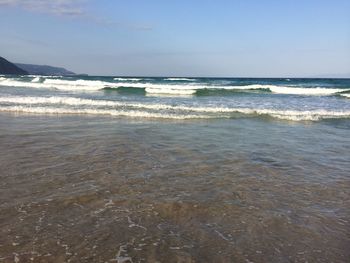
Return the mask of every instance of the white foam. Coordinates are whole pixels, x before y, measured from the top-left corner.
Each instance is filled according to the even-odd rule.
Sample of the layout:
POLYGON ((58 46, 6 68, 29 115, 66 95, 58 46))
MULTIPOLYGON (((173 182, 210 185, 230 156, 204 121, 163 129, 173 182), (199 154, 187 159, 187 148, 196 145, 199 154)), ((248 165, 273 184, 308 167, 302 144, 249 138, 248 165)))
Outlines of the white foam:
POLYGON ((22 87, 37 88, 52 88, 60 90, 69 91, 97 91, 108 87, 117 88, 123 87, 134 88, 149 89, 145 92, 153 93, 166 94, 192 94, 194 93, 193 89, 201 88, 200 86, 180 85, 167 85, 147 83, 134 83, 122 82, 120 83, 106 82, 95 80, 72 80, 50 79, 45 79, 42 83, 38 82, 27 82, 9 79, 2 79, 0 82, 0 86, 22 87))
POLYGON ((280 110, 262 109, 258 109, 260 110, 255 110, 256 114, 261 115, 268 115, 273 117, 276 118, 287 120, 296 121, 315 121, 323 119, 347 118, 349 118, 350 116, 350 111, 339 111, 317 110, 307 111, 285 110, 280 110))
POLYGON ((350 98, 350 94, 339 94, 342 96, 347 97, 345 98, 350 98))
POLYGON ((265 89, 277 94, 308 95, 331 95, 346 91, 350 91, 350 89, 328 88, 323 88, 319 87, 313 88, 304 88, 287 86, 265 85, 261 85, 257 84, 241 86, 223 86, 192 84, 163 84, 128 82, 108 82, 96 80, 85 80, 81 79, 77 80, 46 79, 42 82, 37 82, 39 77, 35 77, 34 82, 27 82, 0 77, 0 86, 24 87, 35 88, 52 88, 67 91, 97 91, 108 87, 115 88, 125 87, 130 88, 136 88, 145 89, 146 92, 152 94, 190 95, 195 94, 197 90, 235 90, 239 91, 246 90, 260 90, 265 89))
POLYGON ((111 82, 106 82, 95 80, 73 80, 51 79, 45 79, 42 83, 38 82, 27 82, 10 79, 2 79, 0 82, 0 86, 22 87, 35 88, 50 88, 67 91, 97 91, 108 87, 115 88, 125 87, 130 88, 136 88, 145 89, 149 93, 158 94, 162 94, 185 95, 194 94, 196 90, 213 88, 211 89, 223 89, 230 88, 225 86, 193 85, 185 84, 181 85, 167 84, 139 83, 129 82, 119 82, 115 83, 111 82))
POLYGON ((145 118, 175 119, 189 119, 210 118, 210 116, 196 115, 188 115, 190 114, 183 115, 175 114, 157 113, 141 111, 130 111, 114 110, 92 109, 85 109, 63 108, 41 107, 14 106, 0 106, 0 111, 5 112, 25 113, 46 114, 77 114, 100 115, 107 115, 124 117, 145 118))
POLYGON ((165 87, 167 88, 147 88, 144 90, 148 93, 155 94, 163 94, 180 95, 190 95, 195 94, 197 90, 195 89, 178 89, 170 87, 165 87))
MULTIPOLYGON (((210 89, 217 90, 229 89, 230 90, 236 89, 237 90, 246 89, 248 90, 255 89, 254 87, 246 86, 215 86, 211 85, 189 84, 164 84, 144 83, 114 83, 115 87, 119 87, 138 88, 145 89, 152 93, 156 93, 159 89, 158 93, 166 93, 167 89, 169 92, 176 91, 180 94, 182 93, 179 91, 192 91, 187 93, 193 94, 193 91, 210 89)), ((258 88, 261 89, 261 87, 258 88)))
POLYGON ((0 103, 11 103, 16 105, 5 106, 1 109, 11 109, 9 111, 17 111, 39 113, 62 113, 93 114, 106 114, 118 116, 144 117, 165 118, 185 119, 190 118, 226 118, 230 117, 235 113, 251 115, 267 115, 276 118, 295 121, 316 121, 321 119, 346 118, 350 118, 350 111, 311 110, 307 111, 273 109, 245 108, 232 108, 228 107, 192 106, 178 105, 176 106, 164 104, 146 104, 140 103, 85 99, 70 97, 0 97, 0 103), (75 106, 75 108, 55 108, 51 106, 56 104, 60 105, 75 106), (105 107, 102 109, 90 108, 86 109, 82 108, 76 108, 76 106, 83 106, 94 107, 92 106, 105 107), (49 104, 50 107, 34 107, 31 105, 38 105, 40 104, 49 104), (145 110, 157 111, 159 112, 145 112, 145 110), (170 111, 170 114, 158 111, 170 111), (194 115, 191 113, 202 114, 200 115, 194 115), (121 110, 115 108, 117 107, 123 108, 121 110), (35 109, 33 112, 29 109, 35 109), (115 107, 113 108, 105 108, 107 107, 115 107))
POLYGON ((32 79, 31 82, 41 82, 42 78, 40 77, 36 77, 32 79))
POLYGON ((0 102, 6 103, 25 104, 59 104, 70 105, 81 106, 85 105, 98 106, 118 106, 120 105, 116 102, 103 100, 99 100, 83 99, 71 97, 24 97, 15 96, 11 97, 0 97, 0 102))
POLYGON ((205 88, 204 86, 194 85, 185 85, 163 84, 141 83, 115 83, 115 87, 119 87, 136 88, 145 89, 146 93, 155 94, 161 94, 182 95, 190 95, 195 94, 197 89, 205 88))
POLYGON ((209 87, 207 86, 196 85, 184 84, 181 85, 177 84, 163 84, 143 83, 113 83, 115 86, 120 87, 143 88, 142 89, 150 88, 157 89, 163 89, 167 88, 172 89, 179 89, 183 90, 188 89, 199 89, 209 87))
POLYGON ((33 105, 44 104, 59 104, 73 106, 90 106, 113 107, 127 107, 140 109, 161 110, 178 110, 200 112, 233 112, 228 108, 222 108, 200 107, 176 106, 164 104, 151 104, 123 102, 104 100, 98 100, 86 99, 71 97, 55 97, 57 96, 49 97, 25 97, 13 96, 11 97, 0 97, 0 103, 25 104, 33 105))
POLYGON ((56 86, 69 87, 80 87, 85 88, 90 87, 95 88, 102 89, 109 86, 113 86, 113 83, 111 82, 105 82, 97 80, 85 80, 81 79, 75 80, 70 80, 50 79, 46 79, 44 82, 44 84, 48 84, 56 86))
POLYGON ((140 81, 144 79, 142 78, 129 78, 118 77, 114 78, 114 80, 121 81, 140 81))
POLYGON ((344 89, 330 88, 323 88, 319 87, 313 88, 306 88, 294 87, 286 86, 266 85, 249 85, 244 87, 247 87, 245 88, 258 89, 269 89, 271 92, 281 94, 302 95, 330 95, 335 94, 341 92, 348 91, 344 89))
POLYGON ((124 107, 140 109, 157 110, 166 110, 194 112, 217 113, 230 113, 235 112, 238 110, 234 108, 222 107, 199 107, 179 105, 175 106, 174 105, 162 104, 137 103, 129 102, 124 102, 105 100, 98 100, 86 99, 71 97, 60 97, 56 96, 48 97, 28 97, 13 96, 11 97, 0 97, 0 103, 25 104, 33 105, 44 104, 57 104, 73 106, 89 106, 112 107, 124 107))
POLYGON ((107 82, 98 81, 90 80, 72 80, 50 79, 45 79, 42 83, 38 82, 27 82, 10 79, 0 80, 0 86, 22 87, 33 88, 55 89, 69 91, 81 90, 84 91, 96 91, 113 85, 113 83, 107 82))
POLYGON ((147 92, 154 93, 193 94, 198 90, 235 90, 239 91, 248 90, 268 90, 274 93, 279 94, 302 95, 331 95, 350 90, 333 88, 319 88, 321 87, 313 88, 304 88, 284 86, 266 85, 257 85, 235 86, 221 86, 199 85, 174 85, 154 84, 150 84, 138 84, 122 85, 125 86, 139 88, 145 88, 147 92))
POLYGON ((196 81, 196 79, 188 78, 167 78, 164 80, 175 81, 196 81))

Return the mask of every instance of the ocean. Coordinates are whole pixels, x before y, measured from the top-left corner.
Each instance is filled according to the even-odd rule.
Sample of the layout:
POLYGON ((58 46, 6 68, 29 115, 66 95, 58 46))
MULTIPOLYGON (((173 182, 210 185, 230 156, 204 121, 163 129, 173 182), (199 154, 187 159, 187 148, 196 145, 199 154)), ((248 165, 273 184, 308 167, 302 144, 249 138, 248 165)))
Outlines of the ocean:
POLYGON ((15 112, 42 113, 103 115, 142 118, 173 119, 231 119, 253 117, 269 118, 296 121, 317 121, 327 119, 345 119, 350 117, 350 79, 280 79, 180 78, 132 78, 110 77, 57 77, 20 76, 12 78, 0 76, 0 85, 1 89, 0 98, 0 111, 15 112))
POLYGON ((255 262, 347 262, 350 257, 350 93, 350 79, 314 79, 192 78, 110 77, 75 76, 64 77, 46 76, 0 76, 0 262, 255 262))

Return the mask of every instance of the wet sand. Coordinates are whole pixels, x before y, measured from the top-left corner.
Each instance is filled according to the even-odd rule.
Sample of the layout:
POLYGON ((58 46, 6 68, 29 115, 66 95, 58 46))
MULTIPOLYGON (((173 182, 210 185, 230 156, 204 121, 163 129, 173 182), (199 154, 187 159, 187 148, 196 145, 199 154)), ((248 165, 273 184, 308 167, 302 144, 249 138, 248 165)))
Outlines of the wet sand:
MULTIPOLYGON (((345 139, 343 147, 328 148, 327 143, 315 146, 315 150, 323 151, 329 162, 318 167, 310 152, 305 151, 303 155, 291 146, 284 152, 266 138, 257 139, 253 131, 265 123, 261 120, 239 120, 235 127, 222 127, 222 134, 216 137, 210 135, 221 125, 219 121, 206 123, 145 122, 96 117, 72 116, 45 116, 0 114, 0 121, 0 262, 232 262, 347 262, 350 257, 349 209, 350 205, 350 180, 346 164, 350 157, 336 152, 345 151, 349 141, 345 139), (241 128, 244 122, 255 122, 253 127, 245 131, 241 128), (250 143, 248 139, 254 142, 255 149, 242 147, 250 143), (225 132, 236 136, 226 142, 225 132), (188 131, 195 133, 197 128, 202 129, 201 133, 189 136, 188 131), (332 158, 326 151, 335 151, 332 158)), ((291 129, 309 129, 299 123, 297 127, 283 123, 278 128, 282 140, 288 145, 304 144, 286 133, 291 129)), ((339 129, 339 134, 331 134, 340 138, 348 131, 339 129)), ((278 132, 269 130, 271 136, 278 132)))

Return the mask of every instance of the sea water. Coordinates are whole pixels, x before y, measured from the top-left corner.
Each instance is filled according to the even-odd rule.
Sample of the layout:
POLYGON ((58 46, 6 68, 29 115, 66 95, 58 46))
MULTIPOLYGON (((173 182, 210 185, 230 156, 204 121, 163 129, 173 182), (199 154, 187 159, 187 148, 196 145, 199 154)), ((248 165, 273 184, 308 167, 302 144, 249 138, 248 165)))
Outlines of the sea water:
POLYGON ((103 77, 0 76, 0 83, 0 232, 0 262, 19 262, 205 262, 345 262, 349 259, 350 155, 350 79, 247 79, 103 77))
POLYGON ((0 111, 40 113, 106 115, 142 118, 182 119, 231 119, 245 117, 256 117, 281 119, 295 121, 315 121, 327 119, 345 119, 350 117, 350 79, 281 79, 181 78, 133 78, 111 77, 84 77, 74 76, 70 77, 30 76, 4 77, 0 78, 0 111))

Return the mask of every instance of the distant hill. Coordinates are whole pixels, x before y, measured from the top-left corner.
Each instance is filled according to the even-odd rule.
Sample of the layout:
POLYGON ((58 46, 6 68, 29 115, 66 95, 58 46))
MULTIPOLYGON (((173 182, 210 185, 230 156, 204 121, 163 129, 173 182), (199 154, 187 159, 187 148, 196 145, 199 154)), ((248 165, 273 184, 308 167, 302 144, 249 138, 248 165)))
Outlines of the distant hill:
POLYGON ((30 74, 33 75, 54 75, 52 76, 61 75, 75 75, 75 73, 67 70, 64 68, 56 67, 45 65, 40 65, 26 64, 16 63, 16 67, 17 66, 26 71, 30 74))
POLYGON ((27 72, 21 68, 20 68, 14 64, 10 62, 2 57, 0 57, 0 74, 13 74, 24 75, 29 73, 27 72))

